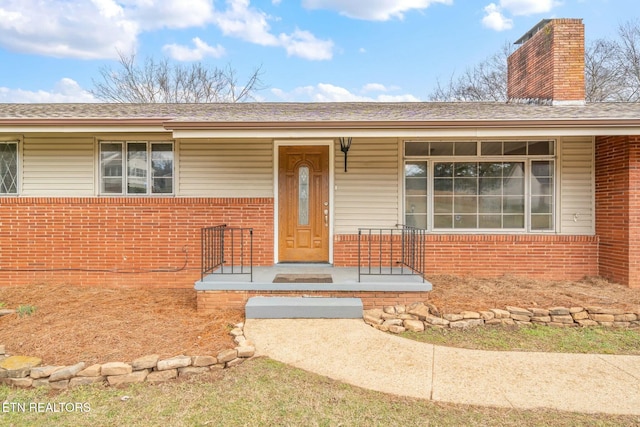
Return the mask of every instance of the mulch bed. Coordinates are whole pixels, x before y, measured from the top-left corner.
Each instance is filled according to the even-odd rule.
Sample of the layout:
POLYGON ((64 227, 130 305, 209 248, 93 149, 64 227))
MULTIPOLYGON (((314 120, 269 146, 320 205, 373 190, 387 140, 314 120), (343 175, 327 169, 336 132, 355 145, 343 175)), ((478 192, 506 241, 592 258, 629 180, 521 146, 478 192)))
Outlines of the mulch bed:
MULTIPOLYGON (((0 344, 4 344, 9 353, 41 357, 46 364, 72 364, 82 361, 88 364, 116 361, 129 362, 138 357, 149 354, 159 354, 162 358, 180 355, 216 355, 219 351, 235 346, 228 332, 231 326, 243 320, 244 311, 224 310, 208 315, 198 314, 196 310, 196 292, 192 289, 96 288, 41 284, 37 285, 0 287, 0 301, 10 308, 28 304, 36 307, 36 312, 29 316, 8 315, 0 317, 0 344)), ((586 279, 578 282, 560 281, 541 281, 505 276, 495 279, 483 279, 442 275, 426 277, 434 284, 428 300, 445 313, 458 313, 464 310, 484 310, 509 306, 550 308, 556 306, 595 306, 619 308, 640 313, 640 289, 633 289, 596 278, 586 279)))

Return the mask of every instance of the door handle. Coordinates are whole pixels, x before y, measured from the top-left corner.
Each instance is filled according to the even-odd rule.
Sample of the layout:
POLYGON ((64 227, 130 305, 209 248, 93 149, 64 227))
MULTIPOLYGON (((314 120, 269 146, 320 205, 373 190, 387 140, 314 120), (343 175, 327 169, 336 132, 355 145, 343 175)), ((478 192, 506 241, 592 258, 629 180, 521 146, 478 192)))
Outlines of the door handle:
POLYGON ((328 209, 324 209, 324 214, 325 226, 328 227, 328 209))

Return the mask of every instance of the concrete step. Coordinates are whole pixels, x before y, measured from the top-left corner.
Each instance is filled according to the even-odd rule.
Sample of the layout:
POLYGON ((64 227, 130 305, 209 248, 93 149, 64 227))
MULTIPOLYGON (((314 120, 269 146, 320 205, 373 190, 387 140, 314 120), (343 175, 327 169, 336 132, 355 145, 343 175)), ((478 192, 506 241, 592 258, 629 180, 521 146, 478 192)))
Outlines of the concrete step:
POLYGON ((245 306, 246 318, 263 318, 268 319, 285 318, 362 318, 363 314, 363 305, 361 299, 357 298, 301 297, 251 297, 245 306))

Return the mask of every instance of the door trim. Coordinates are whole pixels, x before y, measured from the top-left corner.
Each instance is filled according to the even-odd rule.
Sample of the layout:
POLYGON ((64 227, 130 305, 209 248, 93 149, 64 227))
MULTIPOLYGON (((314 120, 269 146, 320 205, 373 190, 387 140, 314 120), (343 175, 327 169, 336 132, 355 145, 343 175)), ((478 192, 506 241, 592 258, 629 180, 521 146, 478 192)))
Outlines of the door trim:
POLYGON ((334 192, 335 186, 334 182, 335 156, 335 140, 331 139, 294 139, 290 140, 274 140, 273 149, 273 178, 274 186, 273 190, 274 198, 274 261, 277 265, 279 254, 279 225, 278 221, 279 205, 279 179, 278 175, 279 159, 279 146, 327 146, 329 153, 329 201, 330 205, 329 226, 329 263, 333 264, 334 217, 335 212, 334 203, 334 192))

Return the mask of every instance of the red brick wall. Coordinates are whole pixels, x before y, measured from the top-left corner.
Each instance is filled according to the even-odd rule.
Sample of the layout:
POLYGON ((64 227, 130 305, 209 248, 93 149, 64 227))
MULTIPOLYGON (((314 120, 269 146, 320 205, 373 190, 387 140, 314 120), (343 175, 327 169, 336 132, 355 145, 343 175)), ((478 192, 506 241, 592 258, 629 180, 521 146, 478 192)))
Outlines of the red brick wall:
MULTIPOLYGON (((310 291, 259 291, 197 291, 197 306, 198 312, 205 313, 214 313, 222 307, 236 309, 243 309, 248 299, 255 296, 263 296, 272 297, 279 296, 292 297, 308 295, 310 291)), ((364 309, 381 308, 385 306, 401 304, 406 305, 419 301, 424 301, 428 299, 429 292, 381 292, 337 291, 317 292, 313 291, 314 296, 344 298, 349 297, 362 299, 364 309)))
POLYGON ((554 19, 542 29, 535 34, 508 58, 508 99, 512 100, 525 99, 531 99, 549 101, 584 101, 585 97, 584 68, 584 26, 581 19, 554 19))
MULTIPOLYGON (((426 259, 425 268, 427 280, 430 274, 444 274, 467 275, 479 277, 495 277, 508 274, 544 279, 562 280, 576 280, 588 276, 598 275, 598 236, 520 235, 446 235, 428 234, 426 238, 426 259)), ((334 240, 334 265, 339 266, 357 266, 358 235, 339 235, 334 240)), ((393 258, 399 259, 399 251, 397 251, 393 258)), ((382 259, 388 260, 385 254, 382 259)))
POLYGON ((129 286, 192 287, 200 275, 200 228, 226 223, 230 227, 254 227, 254 265, 273 265, 273 198, 46 198, 0 198, 0 285, 15 285, 35 283, 64 283, 97 286, 129 286), (138 272, 147 270, 181 270, 166 272, 138 272))
POLYGON ((633 287, 640 287, 640 137, 614 136, 612 137, 596 137, 596 232, 600 237, 600 252, 599 265, 600 275, 608 279, 633 287))

